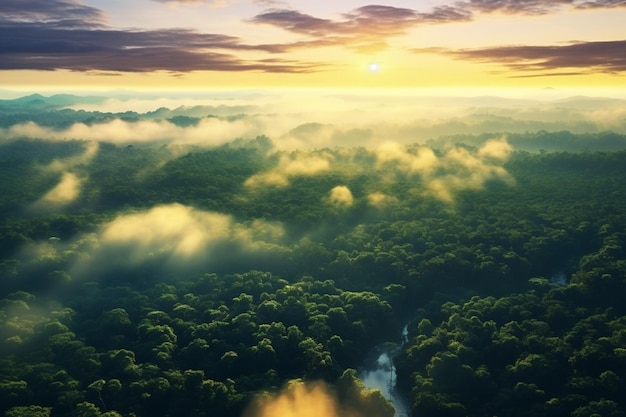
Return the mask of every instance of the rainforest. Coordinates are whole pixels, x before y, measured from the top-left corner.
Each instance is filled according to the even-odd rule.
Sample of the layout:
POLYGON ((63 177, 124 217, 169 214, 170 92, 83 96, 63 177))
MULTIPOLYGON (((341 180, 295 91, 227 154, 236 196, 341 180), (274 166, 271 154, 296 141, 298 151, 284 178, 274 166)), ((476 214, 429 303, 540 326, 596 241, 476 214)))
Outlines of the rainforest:
POLYGON ((213 105, 174 105, 146 99, 140 107, 126 98, 33 95, 0 101, 0 415, 7 417, 176 417, 180 416, 303 417, 483 417, 487 416, 582 417, 624 417, 626 408, 626 115, 624 100, 577 97, 556 101, 506 101, 490 96, 457 101, 466 111, 433 119, 428 108, 450 109, 451 99, 403 99, 410 112, 425 112, 405 123, 391 120, 398 111, 351 98, 359 106, 326 119, 319 108, 312 112, 271 108, 240 95, 213 105), (365 385, 364 376, 383 353, 394 370, 387 387, 406 405, 400 412, 381 389, 365 385))

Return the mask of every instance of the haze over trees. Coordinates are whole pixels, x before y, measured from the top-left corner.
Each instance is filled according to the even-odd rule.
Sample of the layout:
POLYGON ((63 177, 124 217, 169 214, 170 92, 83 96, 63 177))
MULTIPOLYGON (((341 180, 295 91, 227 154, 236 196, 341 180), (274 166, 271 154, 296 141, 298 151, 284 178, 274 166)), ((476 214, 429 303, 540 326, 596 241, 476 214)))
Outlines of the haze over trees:
POLYGON ((286 136, 244 135, 200 143, 193 138, 257 116, 207 113, 207 108, 115 113, 63 109, 40 96, 0 105, 0 412, 5 416, 280 416, 279 406, 321 405, 319 413, 392 416, 395 411, 379 392, 365 389, 356 373, 381 350, 395 352, 398 386, 414 416, 624 416, 626 381, 626 211, 626 137, 617 130, 495 130, 422 137, 412 142, 355 143, 360 131, 340 132, 326 124, 302 124, 286 136), (288 148, 286 143, 322 135, 336 139, 337 145, 288 148), (164 134, 159 140, 121 141, 120 136, 164 134), (401 333, 406 324, 409 338, 402 344, 401 333))

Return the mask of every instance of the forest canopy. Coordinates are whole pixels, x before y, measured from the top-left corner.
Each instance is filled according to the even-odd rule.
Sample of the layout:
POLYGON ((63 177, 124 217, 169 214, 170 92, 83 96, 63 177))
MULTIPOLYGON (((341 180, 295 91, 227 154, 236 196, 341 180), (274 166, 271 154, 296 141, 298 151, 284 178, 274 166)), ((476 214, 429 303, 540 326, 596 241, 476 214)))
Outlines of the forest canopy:
MULTIPOLYGON (((358 374, 382 350, 394 355, 398 389, 414 416, 624 416, 626 380, 626 233, 626 136, 612 131, 577 133, 562 130, 445 135, 410 143, 386 141, 373 146, 353 144, 287 150, 269 136, 236 136, 206 144, 138 140, 132 143, 86 137, 82 139, 30 136, 34 133, 89 133, 80 126, 131 126, 128 135, 160 124, 176 135, 189 128, 206 133, 250 116, 204 115, 205 109, 160 110, 150 113, 108 114, 58 108, 33 96, 22 107, 0 102, 0 353, 0 413, 5 416, 279 416, 281 407, 320 406, 316 414, 393 416, 394 408, 379 392, 365 387, 358 374)), ((309 124, 291 133, 301 138, 325 131, 325 125, 309 124)))

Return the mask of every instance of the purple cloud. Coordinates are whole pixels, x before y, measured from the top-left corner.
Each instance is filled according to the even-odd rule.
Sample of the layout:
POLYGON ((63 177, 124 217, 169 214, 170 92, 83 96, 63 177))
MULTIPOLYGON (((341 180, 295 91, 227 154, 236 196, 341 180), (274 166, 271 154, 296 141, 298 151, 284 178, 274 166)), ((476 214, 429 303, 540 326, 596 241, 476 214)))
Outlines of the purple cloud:
POLYGON ((467 0, 456 3, 458 7, 468 11, 483 13, 497 13, 510 14, 537 15, 548 14, 559 10, 563 8, 607 8, 626 7, 626 0, 467 0))
POLYGON ((545 75, 552 75, 548 71, 561 70, 558 75, 566 75, 596 73, 617 73, 626 71, 626 39, 616 41, 590 42, 579 42, 566 45, 546 46, 503 46, 475 49, 452 50, 441 48, 434 48, 414 50, 416 52, 438 53, 448 55, 458 59, 500 64, 512 70, 533 73, 525 76, 530 76, 538 74, 545 75), (566 69, 576 71, 561 72, 566 69))
POLYGON ((404 34, 411 28, 421 24, 432 23, 444 23, 454 21, 465 21, 471 19, 471 14, 455 7, 450 6, 434 8, 430 13, 420 13, 411 9, 379 5, 368 5, 343 14, 341 20, 324 19, 305 14, 295 10, 271 9, 252 18, 251 23, 271 25, 296 34, 310 36, 311 40, 281 45, 286 49, 293 49, 307 47, 336 45, 343 46, 362 51, 369 51, 387 48, 387 39, 404 34))
POLYGON ((554 11, 563 5, 573 4, 572 0, 486 0, 469 0, 464 2, 459 3, 460 7, 469 10, 482 13, 495 13, 516 14, 535 15, 546 14, 554 11))
POLYGON ((591 1, 580 1, 576 2, 576 7, 581 9, 594 8, 617 8, 622 7, 626 8, 626 0, 595 0, 591 1))
POLYGON ((146 72, 158 70, 177 72, 185 72, 198 70, 233 71, 291 72, 295 73, 315 71, 317 64, 276 59, 243 60, 233 53, 243 51, 256 51, 268 53, 282 52, 281 46, 243 44, 239 38, 225 35, 200 33, 192 30, 175 29, 153 30, 116 30, 104 25, 104 14, 98 9, 81 5, 73 0, 2 0, 0 6, 0 69, 8 70, 27 69, 44 70, 103 71, 146 72))

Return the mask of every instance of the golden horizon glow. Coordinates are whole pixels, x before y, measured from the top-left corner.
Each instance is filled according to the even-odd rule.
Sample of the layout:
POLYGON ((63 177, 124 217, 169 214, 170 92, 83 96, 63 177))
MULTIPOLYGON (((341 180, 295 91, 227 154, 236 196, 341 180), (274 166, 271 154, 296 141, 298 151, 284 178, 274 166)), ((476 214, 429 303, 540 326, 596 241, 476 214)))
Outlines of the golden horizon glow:
POLYGON ((171 74, 160 72, 104 76, 100 75, 78 75, 70 71, 60 70, 52 72, 36 71, 7 71, 2 74, 4 82, 0 90, 18 91, 55 90, 100 90, 109 91, 118 89, 141 90, 145 89, 160 90, 167 90, 239 88, 256 89, 285 87, 290 88, 326 88, 330 87, 345 88, 465 88, 472 87, 495 88, 576 88, 601 89, 620 88, 626 85, 626 77, 609 74, 581 75, 542 77, 511 76, 506 74, 498 74, 496 69, 493 73, 484 73, 479 66, 470 64, 462 65, 454 63, 443 66, 438 57, 413 66, 375 63, 353 65, 347 70, 307 75, 308 83, 302 83, 300 74, 278 74, 202 72, 193 72, 175 76, 171 74), (459 73, 465 74, 465 77, 459 77, 459 73))
POLYGON ((264 8, 262 2, 228 0, 167 3, 142 0, 125 5, 99 0, 50 0, 46 10, 30 10, 28 4, 7 18, 16 28, 25 22, 39 26, 54 42, 42 39, 42 50, 30 57, 31 46, 16 39, 11 51, 3 52, 2 89, 115 89, 274 88, 278 87, 407 88, 519 87, 532 88, 604 88, 623 86, 626 74, 625 41, 622 24, 626 19, 626 7, 609 1, 593 0, 597 7, 578 7, 579 1, 557 6, 550 2, 517 3, 502 0, 489 3, 489 10, 482 2, 470 3, 432 0, 417 6, 407 0, 400 0, 391 5, 352 0, 334 4, 313 5, 303 0, 294 0, 282 8, 264 8), (84 18, 79 28, 92 37, 77 54, 75 44, 81 45, 72 25, 65 29, 66 15, 79 12, 84 18), (186 27, 172 26, 172 22, 186 22, 186 27))

